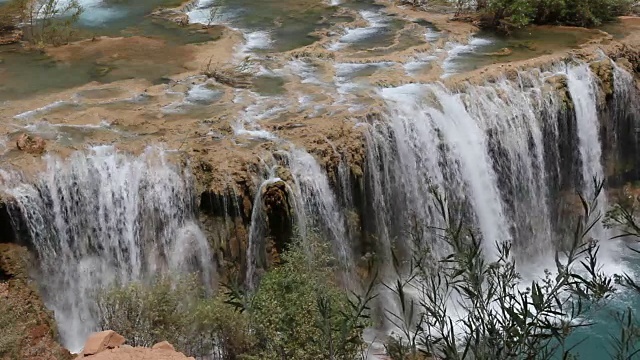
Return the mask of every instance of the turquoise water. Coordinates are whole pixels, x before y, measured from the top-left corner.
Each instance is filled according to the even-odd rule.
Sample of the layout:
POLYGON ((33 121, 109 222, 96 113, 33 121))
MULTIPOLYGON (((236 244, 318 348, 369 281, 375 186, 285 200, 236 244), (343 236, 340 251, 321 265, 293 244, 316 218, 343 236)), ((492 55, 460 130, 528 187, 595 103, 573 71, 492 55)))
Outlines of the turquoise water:
MULTIPOLYGON (((640 327, 640 293, 621 287, 603 307, 597 308, 588 313, 585 317, 591 326, 579 328, 570 336, 567 343, 567 347, 577 346, 572 352, 579 360, 591 360, 614 359, 616 354, 614 342, 615 338, 620 338, 621 325, 617 318, 630 308, 636 320, 635 323, 640 327)), ((640 270, 640 258, 630 252, 619 258, 619 263, 614 266, 622 265, 627 268, 626 273, 637 281, 640 270)), ((633 346, 635 350, 640 349, 640 341, 633 346)), ((640 359, 639 353, 629 359, 640 359)), ((607 264, 602 267, 606 268, 607 264)))
MULTIPOLYGON (((612 301, 606 306, 589 315, 588 319, 594 325, 576 330, 569 339, 567 346, 577 346, 573 353, 581 360, 590 360, 613 359, 616 354, 614 342, 616 338, 620 338, 621 325, 617 318, 630 308, 637 320, 638 315, 637 310, 640 309, 640 295, 630 290, 625 291, 616 295, 612 301)), ((636 343, 633 349, 640 349, 640 343, 636 343)), ((636 354, 632 359, 640 359, 640 354, 636 354)), ((640 325, 637 321, 636 325, 640 325)))

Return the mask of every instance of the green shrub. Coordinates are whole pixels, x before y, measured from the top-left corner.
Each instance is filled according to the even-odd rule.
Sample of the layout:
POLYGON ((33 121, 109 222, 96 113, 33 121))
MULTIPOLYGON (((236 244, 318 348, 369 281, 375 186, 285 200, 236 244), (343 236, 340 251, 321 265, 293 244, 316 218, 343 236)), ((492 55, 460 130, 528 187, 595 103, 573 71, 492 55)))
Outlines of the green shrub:
MULTIPOLYGON (((556 268, 554 272, 546 271, 544 278, 526 283, 517 270, 510 243, 496 243, 496 255, 487 255, 480 239, 455 216, 459 212, 450 210, 444 199, 435 194, 445 228, 439 229, 451 252, 440 258, 434 258, 427 242, 416 239, 409 264, 408 275, 399 262, 395 262, 398 279, 395 283, 385 285, 396 298, 398 311, 387 311, 387 318, 397 330, 386 346, 388 355, 394 360, 414 359, 426 356, 447 359, 513 359, 570 359, 575 355, 567 340, 575 329, 591 325, 586 321, 579 321, 587 314, 605 304, 615 291, 614 278, 603 273, 597 259, 599 247, 596 241, 590 239, 591 231, 602 222, 596 198, 589 202, 582 199, 584 213, 577 225, 571 246, 565 253, 556 257, 556 268)), ((626 354, 636 337, 630 338, 625 331, 618 342, 619 353, 626 354)), ((602 190, 602 183, 596 183, 596 197, 602 190)), ((625 329, 638 329, 628 325, 625 329)))
POLYGON ((472 0, 457 0, 456 5, 458 12, 468 9, 474 9, 482 16, 484 24, 490 27, 521 27, 532 23, 537 24, 561 24, 588 27, 597 26, 605 22, 614 20, 617 16, 627 14, 631 8, 634 0, 484 0, 480 1, 472 0))
POLYGON ((369 323, 368 306, 374 289, 372 281, 362 296, 350 295, 334 281, 338 275, 326 248, 316 244, 310 249, 297 244, 283 255, 284 263, 266 274, 254 294, 245 295, 235 292, 210 298, 205 295, 194 276, 179 278, 161 277, 147 284, 139 283, 116 285, 99 293, 97 299, 100 328, 113 330, 124 336, 133 346, 151 346, 157 342, 167 340, 187 355, 212 359, 288 359, 297 360, 314 359, 354 360, 361 354, 363 347, 362 332, 369 323))
POLYGON ((283 256, 284 264, 268 272, 262 280, 250 306, 251 320, 261 347, 260 358, 267 359, 294 359, 298 360, 313 359, 356 359, 363 349, 362 332, 368 323, 367 305, 371 298, 372 286, 362 297, 354 296, 350 297, 335 281, 338 277, 332 264, 334 262, 323 245, 315 246, 311 256, 301 245, 296 245, 283 256))
POLYGON ((206 298, 195 276, 179 277, 159 277, 149 284, 135 283, 122 286, 115 285, 98 293, 97 301, 100 319, 99 328, 113 330, 125 337, 130 345, 149 347, 160 341, 168 341, 180 351, 190 356, 202 357, 206 356, 218 359, 234 359, 247 348, 250 342, 246 317, 218 297, 206 298))

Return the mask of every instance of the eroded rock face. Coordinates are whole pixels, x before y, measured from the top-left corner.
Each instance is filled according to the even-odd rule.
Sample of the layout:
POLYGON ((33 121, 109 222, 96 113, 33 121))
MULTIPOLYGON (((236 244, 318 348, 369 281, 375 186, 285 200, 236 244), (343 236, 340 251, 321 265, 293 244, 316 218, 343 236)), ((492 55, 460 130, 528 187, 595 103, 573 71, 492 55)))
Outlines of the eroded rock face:
POLYGON ((64 360, 73 358, 71 354, 56 342, 57 332, 52 313, 46 309, 35 287, 29 279, 28 274, 28 265, 30 257, 27 248, 14 244, 0 243, 0 338, 4 340, 0 345, 0 359, 47 360, 64 360))
POLYGON ((293 234, 293 217, 290 206, 289 195, 287 191, 287 184, 283 181, 278 181, 265 187, 264 192, 262 196, 268 220, 270 236, 273 240, 277 253, 282 253, 285 249, 288 242, 291 238, 293 234))
POLYGON ((181 26, 185 26, 189 25, 189 19, 188 15, 184 12, 180 11, 177 9, 173 9, 161 8, 151 13, 151 16, 157 18, 173 22, 181 26))

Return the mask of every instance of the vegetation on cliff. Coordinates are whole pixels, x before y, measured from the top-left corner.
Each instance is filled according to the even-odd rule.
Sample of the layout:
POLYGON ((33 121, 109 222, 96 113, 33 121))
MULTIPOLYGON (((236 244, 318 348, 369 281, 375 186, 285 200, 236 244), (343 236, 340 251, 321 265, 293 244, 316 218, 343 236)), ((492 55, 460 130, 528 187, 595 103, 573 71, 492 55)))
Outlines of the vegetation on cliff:
POLYGON ((56 46, 68 43, 73 37, 76 30, 73 25, 77 22, 83 10, 78 0, 71 0, 67 1, 57 0, 10 0, 6 4, 0 5, 0 34, 5 31, 20 27, 23 29, 26 40, 37 46, 52 45, 56 46))
POLYGON ((282 264, 266 274, 256 292, 245 294, 230 286, 227 293, 210 297, 199 285, 195 277, 179 278, 160 278, 150 284, 137 283, 106 289, 97 296, 101 315, 100 328, 114 330, 125 337, 132 346, 150 346, 156 342, 168 340, 180 351, 190 356, 220 359, 310 359, 356 359, 363 350, 362 332, 368 324, 368 304, 372 297, 372 288, 363 296, 349 296, 334 282, 336 271, 327 250, 320 246, 314 249, 311 262, 308 250, 297 244, 284 255, 282 264))

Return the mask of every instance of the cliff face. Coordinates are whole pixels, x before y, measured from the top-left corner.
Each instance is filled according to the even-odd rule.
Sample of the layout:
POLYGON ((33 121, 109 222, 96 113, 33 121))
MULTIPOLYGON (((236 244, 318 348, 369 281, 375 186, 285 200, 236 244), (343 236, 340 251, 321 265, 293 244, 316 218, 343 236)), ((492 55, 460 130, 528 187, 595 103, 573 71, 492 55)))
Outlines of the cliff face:
MULTIPOLYGON (((579 49, 524 61, 489 66, 470 73, 454 76, 446 80, 446 87, 463 92, 470 86, 495 83, 501 79, 518 80, 523 72, 541 71, 583 62, 589 63, 590 71, 597 77, 596 96, 606 180, 610 187, 618 187, 639 179, 640 159, 638 155, 639 145, 636 127, 638 112, 634 107, 640 63, 640 36, 633 35, 619 41, 610 38, 585 45, 579 49), (614 77, 614 66, 636 76, 630 84, 614 77)), ((376 207, 372 173, 384 171, 367 160, 373 150, 368 139, 369 127, 384 123, 388 111, 383 104, 376 104, 360 116, 323 118, 319 122, 297 127, 295 118, 284 125, 274 126, 271 130, 280 137, 289 139, 303 147, 314 156, 325 170, 337 199, 348 218, 349 235, 356 253, 364 256, 372 248, 379 221, 372 217, 376 207)), ((244 263, 252 211, 258 200, 268 217, 266 237, 275 241, 277 249, 281 249, 293 232, 295 211, 286 189, 296 187, 295 180, 285 172, 278 171, 277 176, 282 180, 267 186, 264 191, 258 193, 261 164, 257 161, 244 162, 231 173, 231 182, 224 171, 210 176, 202 168, 217 169, 221 166, 205 154, 200 157, 199 169, 194 170, 200 186, 204 189, 200 204, 204 221, 219 229, 219 224, 227 222, 230 232, 216 236, 221 243, 219 256, 237 265, 244 263)), ((557 139, 544 135, 545 148, 555 148, 562 165, 553 185, 556 193, 573 193, 580 185, 580 160, 577 152, 578 144, 576 114, 565 76, 548 77, 540 91, 560 100, 557 113, 547 115, 558 119, 557 139)))
POLYGON ((71 354, 57 343, 57 333, 56 326, 52 312, 47 310, 28 272, 31 255, 25 247, 13 244, 0 243, 0 359, 55 360, 72 359, 71 354))

